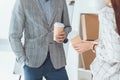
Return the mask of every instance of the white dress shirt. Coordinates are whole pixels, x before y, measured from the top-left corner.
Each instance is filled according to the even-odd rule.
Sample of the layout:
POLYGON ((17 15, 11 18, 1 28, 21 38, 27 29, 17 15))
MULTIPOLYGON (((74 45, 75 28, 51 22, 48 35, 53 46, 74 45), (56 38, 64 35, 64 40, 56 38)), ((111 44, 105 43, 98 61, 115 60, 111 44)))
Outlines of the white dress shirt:
POLYGON ((48 22, 48 24, 52 16, 52 0, 39 0, 40 3, 44 13, 47 19, 48 22))

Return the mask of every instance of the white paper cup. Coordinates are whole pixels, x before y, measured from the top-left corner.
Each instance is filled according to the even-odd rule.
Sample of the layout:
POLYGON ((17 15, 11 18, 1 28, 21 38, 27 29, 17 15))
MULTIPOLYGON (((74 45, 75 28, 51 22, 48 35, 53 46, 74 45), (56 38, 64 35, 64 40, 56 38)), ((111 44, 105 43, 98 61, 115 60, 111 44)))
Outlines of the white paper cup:
POLYGON ((64 24, 60 23, 61 22, 56 22, 54 25, 54 39, 52 40, 56 41, 56 37, 55 36, 64 31, 64 24))

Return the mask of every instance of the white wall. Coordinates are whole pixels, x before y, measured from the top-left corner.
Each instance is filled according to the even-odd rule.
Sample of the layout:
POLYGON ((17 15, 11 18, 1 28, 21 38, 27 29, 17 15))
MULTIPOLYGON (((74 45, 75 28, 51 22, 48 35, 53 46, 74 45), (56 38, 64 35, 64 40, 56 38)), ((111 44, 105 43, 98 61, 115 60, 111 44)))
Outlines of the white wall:
POLYGON ((14 2, 16 1, 14 0, 0 0, 0 40, 2 38, 3 39, 7 39, 8 37, 9 26, 11 14, 14 2))
POLYGON ((104 5, 104 0, 76 0, 75 7, 74 6, 73 20, 72 24, 73 30, 77 31, 78 29, 79 23, 80 19, 79 21, 80 17, 80 13, 97 13, 99 9, 101 9, 104 5))

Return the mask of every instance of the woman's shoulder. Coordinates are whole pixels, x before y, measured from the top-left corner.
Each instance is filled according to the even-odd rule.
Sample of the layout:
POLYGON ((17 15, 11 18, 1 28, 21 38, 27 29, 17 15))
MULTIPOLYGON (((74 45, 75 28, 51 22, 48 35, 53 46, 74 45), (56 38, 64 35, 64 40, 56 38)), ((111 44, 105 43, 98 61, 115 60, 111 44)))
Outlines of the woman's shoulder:
POLYGON ((113 8, 111 8, 107 6, 103 7, 100 11, 99 9, 99 14, 104 13, 109 13, 113 14, 114 13, 113 8))
POLYGON ((102 18, 103 20, 103 18, 107 20, 114 20, 114 12, 113 8, 111 8, 106 6, 100 10, 98 14, 99 14, 99 18, 102 18))

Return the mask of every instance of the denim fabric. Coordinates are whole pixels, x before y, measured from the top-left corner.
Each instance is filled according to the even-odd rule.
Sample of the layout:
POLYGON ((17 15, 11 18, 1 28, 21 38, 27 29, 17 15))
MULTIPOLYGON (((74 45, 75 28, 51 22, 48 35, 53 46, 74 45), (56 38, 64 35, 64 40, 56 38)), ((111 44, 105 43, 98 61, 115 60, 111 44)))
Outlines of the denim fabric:
POLYGON ((24 70, 25 80, 42 80, 43 76, 47 79, 45 80, 68 80, 68 77, 66 72, 65 67, 59 69, 55 69, 52 64, 50 58, 49 53, 48 55, 45 62, 44 61, 43 65, 38 68, 32 68, 26 65, 24 66, 24 70))

